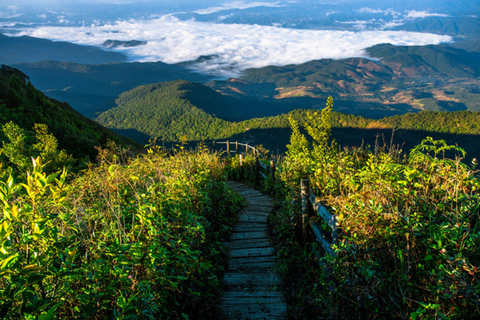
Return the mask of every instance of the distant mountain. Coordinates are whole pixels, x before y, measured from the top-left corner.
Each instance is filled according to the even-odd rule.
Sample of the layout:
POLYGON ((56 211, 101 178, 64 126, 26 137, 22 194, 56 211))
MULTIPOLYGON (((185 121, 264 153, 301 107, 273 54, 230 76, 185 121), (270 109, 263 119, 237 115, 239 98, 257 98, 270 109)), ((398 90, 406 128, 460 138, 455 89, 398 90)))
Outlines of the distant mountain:
MULTIPOLYGON (((445 35, 449 35, 463 39, 473 39, 480 38, 480 19, 477 17, 470 17, 466 16, 458 17, 443 17, 433 16, 410 22, 401 25, 393 28, 393 30, 402 30, 416 32, 425 32, 445 35)), ((464 10, 468 12, 467 8, 464 10)))
POLYGON ((3 66, 0 69, 0 125, 12 121, 25 130, 32 131, 35 123, 46 124, 53 135, 57 138, 60 149, 64 149, 70 154, 77 158, 89 157, 93 160, 97 153, 94 146, 104 146, 108 139, 126 145, 137 146, 134 142, 116 134, 72 109, 68 104, 59 102, 46 96, 35 88, 24 73, 11 67, 3 66))
POLYGON ((480 63, 480 53, 470 52, 447 45, 427 46, 394 46, 390 44, 380 44, 367 49, 367 54, 375 59, 353 58, 338 60, 323 59, 298 65, 274 66, 246 70, 240 79, 231 79, 224 81, 211 81, 208 85, 225 96, 240 99, 253 98, 259 103, 251 103, 259 105, 270 103, 278 105, 277 114, 298 108, 318 108, 329 95, 334 97, 336 111, 376 118, 424 110, 443 111, 480 110, 480 63))
POLYGON ((472 52, 441 45, 415 46, 394 46, 390 44, 379 44, 367 49, 367 53, 372 57, 380 59, 382 63, 388 65, 398 76, 419 76, 438 77, 442 76, 464 78, 477 78, 480 74, 480 53, 472 52))
POLYGON ((141 85, 180 79, 203 82, 209 81, 209 77, 194 73, 182 66, 165 64, 161 62, 149 63, 114 63, 98 65, 87 65, 53 61, 42 61, 37 63, 25 64, 18 64, 14 66, 29 75, 33 84, 48 95, 56 99, 67 102, 79 112, 88 117, 93 118, 98 114, 115 106, 114 100, 120 94, 141 85))
POLYGON ((99 64, 115 62, 122 62, 127 60, 126 56, 120 53, 110 52, 102 50, 92 46, 83 46, 65 42, 58 42, 26 36, 16 37, 9 37, 1 34, 0 39, 0 64, 10 65, 20 63, 31 63, 46 60, 52 60, 86 64, 99 64))

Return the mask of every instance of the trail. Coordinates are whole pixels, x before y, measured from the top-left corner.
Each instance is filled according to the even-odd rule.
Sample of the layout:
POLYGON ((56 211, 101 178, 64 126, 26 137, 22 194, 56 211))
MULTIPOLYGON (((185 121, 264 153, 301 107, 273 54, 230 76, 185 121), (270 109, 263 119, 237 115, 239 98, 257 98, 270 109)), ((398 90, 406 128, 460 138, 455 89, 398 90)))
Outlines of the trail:
POLYGON ((228 267, 224 280, 224 293, 221 303, 221 308, 224 319, 285 319, 287 315, 287 306, 284 299, 279 276, 274 272, 275 262, 275 252, 267 231, 267 220, 274 207, 271 198, 243 184, 235 182, 229 182, 230 186, 235 190, 245 199, 247 203, 240 215, 238 223, 235 228, 228 246, 229 250, 228 267))

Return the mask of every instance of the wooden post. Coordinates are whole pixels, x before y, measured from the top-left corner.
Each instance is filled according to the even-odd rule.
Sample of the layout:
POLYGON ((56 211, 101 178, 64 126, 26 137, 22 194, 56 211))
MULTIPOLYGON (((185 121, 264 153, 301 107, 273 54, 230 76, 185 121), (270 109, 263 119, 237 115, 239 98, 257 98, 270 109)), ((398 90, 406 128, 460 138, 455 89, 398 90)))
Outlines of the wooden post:
POLYGON ((239 145, 237 140, 235 144, 236 144, 236 155, 240 154, 239 153, 239 145))
POLYGON ((259 175, 259 166, 260 168, 259 159, 257 155, 255 158, 255 185, 258 185, 259 175))
POLYGON ((227 157, 230 157, 230 144, 228 140, 227 143, 227 157))
POLYGON ((276 169, 275 164, 273 160, 271 160, 270 163, 270 168, 272 180, 271 190, 272 194, 275 194, 275 185, 276 179, 275 175, 276 173, 276 169))
POLYGON ((242 154, 241 153, 239 157, 240 161, 240 179, 242 179, 244 175, 244 167, 243 169, 244 161, 244 155, 242 154))
POLYGON ((307 227, 309 222, 308 215, 308 206, 309 198, 308 200, 309 192, 309 180, 307 179, 303 179, 305 180, 301 180, 301 190, 302 216, 302 226, 303 240, 305 245, 307 241, 307 227))
POLYGON ((271 172, 273 184, 275 184, 275 177, 276 169, 275 164, 273 160, 271 160, 270 163, 271 172))
POLYGON ((332 231, 332 244, 337 244, 338 242, 338 232, 337 223, 337 219, 335 214, 333 214, 332 217, 332 226, 333 224, 332 231))
POLYGON ((216 152, 216 143, 214 139, 213 142, 213 151, 216 152))

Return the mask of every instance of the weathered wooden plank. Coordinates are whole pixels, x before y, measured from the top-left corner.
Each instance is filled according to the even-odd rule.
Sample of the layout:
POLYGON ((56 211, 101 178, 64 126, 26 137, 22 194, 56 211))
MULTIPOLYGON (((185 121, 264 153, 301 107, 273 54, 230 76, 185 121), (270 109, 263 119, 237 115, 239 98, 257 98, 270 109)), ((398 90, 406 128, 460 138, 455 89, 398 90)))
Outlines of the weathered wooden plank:
POLYGON ((224 283, 230 290, 239 289, 248 289, 243 291, 253 292, 254 290, 271 291, 275 291, 275 289, 278 289, 281 284, 281 279, 277 274, 273 273, 230 273, 225 275, 224 279, 224 283))
POLYGON ((259 215, 268 217, 271 214, 272 210, 268 210, 263 208, 248 208, 244 210, 240 216, 245 215, 251 215, 251 214, 255 215, 259 215))
POLYGON ((257 222, 265 224, 267 224, 267 216, 265 215, 261 215, 252 214, 248 215, 241 215, 238 220, 238 222, 257 222))
POLYGON ((228 266, 230 270, 235 270, 236 268, 245 269, 245 268, 255 270, 256 268, 271 269, 275 266, 275 256, 266 256, 262 257, 241 257, 237 258, 232 256, 228 261, 228 266))
POLYGON ((241 225, 239 224, 235 227, 234 232, 262 232, 266 235, 264 236, 268 236, 267 230, 267 226, 265 225, 253 224, 245 225, 241 225))
POLYGON ((273 246, 269 238, 266 237, 262 239, 239 239, 226 244, 226 247, 231 250, 231 249, 250 248, 257 248, 273 246))
POLYGON ((239 239, 261 239, 268 238, 268 234, 264 233, 266 232, 258 231, 250 231, 252 232, 245 231, 237 231, 237 233, 234 229, 232 236, 231 234, 231 241, 233 241, 239 239))
POLYGON ((236 184, 230 184, 246 201, 246 206, 239 216, 230 241, 226 246, 229 250, 228 265, 224 280, 224 295, 221 300, 222 319, 285 319, 287 315, 287 306, 281 291, 276 291, 282 284, 279 276, 274 273, 275 261, 275 251, 268 235, 267 228, 268 217, 274 210, 272 199, 248 187, 236 184))
POLYGON ((330 248, 332 247, 331 246, 330 242, 327 241, 326 237, 322 231, 320 229, 313 218, 311 218, 309 223, 312 228, 317 240, 322 246, 327 253, 331 255, 334 255, 334 250, 330 248))
POLYGON ((268 234, 267 225, 265 224, 259 223, 242 222, 238 223, 234 230, 236 232, 254 232, 258 231, 261 232, 265 232, 266 236, 268 236, 268 234))
POLYGON ((280 302, 281 301, 283 300, 283 296, 281 292, 275 291, 265 291, 260 293, 258 292, 238 291, 235 291, 231 292, 225 292, 223 296, 222 295, 222 300, 234 302, 236 298, 240 303, 240 299, 243 302, 248 300, 251 299, 256 299, 260 302, 262 300, 266 301, 272 298, 280 298, 280 302))
POLYGON ((264 294, 264 296, 258 296, 254 293, 228 292, 222 298, 224 316, 227 318, 236 319, 285 319, 287 312, 287 306, 281 294, 277 292, 269 292, 264 294))
POLYGON ((256 248, 238 249, 233 249, 229 251, 229 257, 233 258, 252 257, 257 257, 272 256, 276 253, 275 252, 273 247, 264 247, 260 248, 256 248))
POLYGON ((336 228, 336 221, 335 216, 330 213, 321 203, 313 192, 314 191, 310 190, 309 199, 315 211, 319 213, 319 214, 327 223, 331 228, 336 228))

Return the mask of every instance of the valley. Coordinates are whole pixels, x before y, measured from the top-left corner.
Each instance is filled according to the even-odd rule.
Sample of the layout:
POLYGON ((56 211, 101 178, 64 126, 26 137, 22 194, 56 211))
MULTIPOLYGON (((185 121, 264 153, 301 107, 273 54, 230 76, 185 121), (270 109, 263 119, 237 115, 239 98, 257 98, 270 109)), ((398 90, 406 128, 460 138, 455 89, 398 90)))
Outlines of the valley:
POLYGON ((480 319, 480 218, 480 6, 477 0, 407 0, 403 1, 361 0, 323 1, 257 0, 100 1, 10 0, 0 5, 0 318, 8 320, 101 319, 237 319, 242 318, 329 319, 480 319), (248 145, 257 152, 244 152, 235 142, 248 145))

